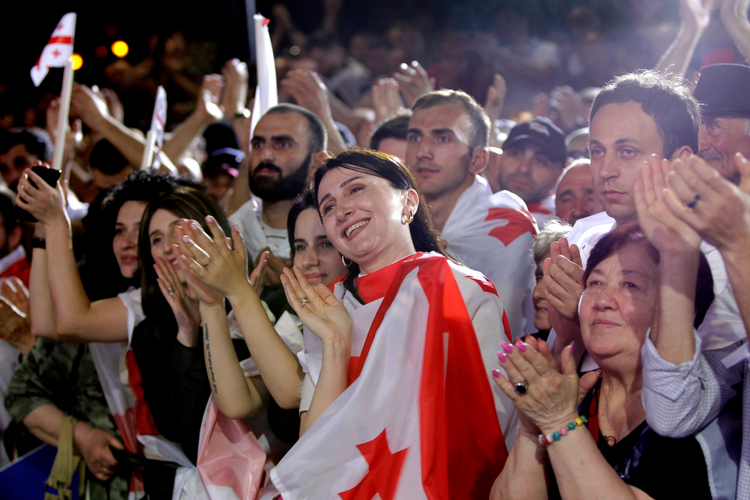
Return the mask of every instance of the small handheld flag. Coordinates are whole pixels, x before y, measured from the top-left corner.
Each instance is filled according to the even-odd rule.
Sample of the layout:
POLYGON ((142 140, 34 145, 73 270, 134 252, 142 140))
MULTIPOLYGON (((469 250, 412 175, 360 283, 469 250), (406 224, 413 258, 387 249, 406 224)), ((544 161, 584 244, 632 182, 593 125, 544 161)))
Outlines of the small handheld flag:
POLYGON ((46 76, 50 67, 64 67, 72 55, 75 31, 76 17, 76 13, 67 13, 62 18, 56 27, 37 62, 32 68, 30 73, 34 85, 38 87, 46 76))

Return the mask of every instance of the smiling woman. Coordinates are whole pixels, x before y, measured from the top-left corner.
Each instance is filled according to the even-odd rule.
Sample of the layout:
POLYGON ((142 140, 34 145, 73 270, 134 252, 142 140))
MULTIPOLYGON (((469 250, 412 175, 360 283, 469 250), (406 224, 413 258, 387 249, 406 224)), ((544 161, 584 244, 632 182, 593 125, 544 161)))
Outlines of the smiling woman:
POLYGON ((315 194, 326 237, 341 254, 349 269, 345 277, 328 286, 312 285, 301 268, 285 269, 282 281, 288 301, 304 324, 305 350, 298 355, 304 371, 300 403, 301 439, 270 475, 281 494, 304 487, 310 496, 331 497, 359 491, 375 479, 362 470, 352 470, 350 464, 376 435, 385 440, 387 455, 402 456, 411 448, 406 461, 388 478, 404 492, 427 491, 429 483, 440 480, 451 498, 487 498, 494 473, 502 468, 507 452, 506 443, 513 440, 518 422, 506 399, 492 385, 487 374, 502 340, 509 340, 503 326, 504 311, 493 285, 481 274, 460 265, 445 256, 409 169, 396 157, 377 152, 350 150, 329 159, 315 173, 315 194), (488 445, 479 451, 469 444, 479 440, 488 445), (424 380, 433 380, 435 384, 421 385, 424 380))

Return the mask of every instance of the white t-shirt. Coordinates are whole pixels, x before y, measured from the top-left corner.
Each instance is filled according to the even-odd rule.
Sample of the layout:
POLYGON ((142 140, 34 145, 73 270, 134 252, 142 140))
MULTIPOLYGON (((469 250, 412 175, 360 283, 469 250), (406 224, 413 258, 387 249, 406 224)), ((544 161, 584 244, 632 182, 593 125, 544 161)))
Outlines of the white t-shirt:
POLYGON ((238 224, 245 243, 246 248, 251 257, 254 261, 262 250, 268 246, 275 257, 285 259, 289 259, 291 254, 291 248, 288 239, 287 229, 278 229, 272 228, 263 222, 261 218, 261 211, 252 199, 244 204, 233 214, 229 217, 229 221, 232 225, 238 224))

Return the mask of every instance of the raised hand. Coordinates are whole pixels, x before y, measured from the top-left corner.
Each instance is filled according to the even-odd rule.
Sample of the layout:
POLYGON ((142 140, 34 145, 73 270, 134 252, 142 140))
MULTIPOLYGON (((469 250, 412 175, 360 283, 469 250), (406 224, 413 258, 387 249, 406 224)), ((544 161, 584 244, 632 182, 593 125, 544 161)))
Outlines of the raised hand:
POLYGON ((376 117, 374 123, 379 123, 400 113, 406 111, 399 90, 399 84, 394 78, 382 78, 375 83, 372 88, 372 99, 376 117))
POLYGON ((434 80, 430 78, 425 69, 417 61, 413 61, 410 66, 403 62, 400 66, 399 72, 393 74, 393 76, 398 82, 400 90, 409 108, 413 108, 415 102, 422 96, 434 90, 434 80))
POLYGON ((696 28, 702 31, 710 24, 710 15, 714 4, 714 0, 679 0, 680 11, 683 21, 691 28, 696 28))
POLYGON ((240 293, 246 293, 250 286, 247 273, 247 256, 242 237, 236 225, 232 228, 231 241, 227 238, 221 228, 213 217, 207 215, 206 219, 212 236, 207 235, 197 221, 181 220, 180 225, 177 229, 181 254, 179 258, 181 263, 189 272, 217 293, 230 299, 240 293))
POLYGON ((293 269, 285 268, 281 280, 288 302, 302 322, 317 336, 325 343, 350 342, 352 326, 352 321, 350 315, 343 305, 326 286, 320 283, 315 287, 311 286, 300 269, 296 265, 293 269))
MULTIPOLYGON (((177 337, 180 342, 189 347, 194 347, 198 345, 198 330, 200 323, 199 301, 193 289, 182 284, 176 271, 170 262, 158 256, 154 265, 157 276, 157 283, 162 293, 173 312, 178 325, 178 332, 177 337)), ((180 260, 180 267, 184 261, 180 260)))
POLYGON ((74 84, 71 96, 70 111, 71 116, 80 118, 87 126, 96 131, 100 131, 102 127, 110 117, 106 101, 98 95, 90 88, 81 84, 74 84))
POLYGON ((222 72, 225 82, 224 90, 221 101, 221 106, 230 117, 244 110, 247 104, 248 84, 248 71, 247 64, 236 59, 231 59, 225 63, 222 72))
MULTIPOLYGON (((666 185, 665 177, 670 171, 673 165, 669 160, 660 160, 653 154, 641 167, 641 177, 635 180, 634 189, 634 199, 640 226, 651 243, 658 249, 661 254, 670 253, 679 253, 692 250, 698 251, 702 238, 687 224, 674 215, 669 209, 664 200, 664 193, 666 185)), ((673 163, 678 167, 683 161, 678 159, 673 163)))
POLYGON ((224 85, 224 81, 221 75, 213 74, 204 76, 201 88, 196 101, 196 110, 202 114, 208 122, 216 122, 223 119, 225 110, 223 100, 221 108, 219 105, 224 85))
POLYGON ((259 262, 257 267, 252 272, 250 276, 250 281, 259 298, 262 293, 265 285, 266 273, 268 268, 267 263, 268 256, 271 255, 269 251, 263 251, 259 256, 259 262))
POLYGON ((494 75, 493 79, 493 83, 488 89, 484 109, 491 121, 493 128, 501 113, 504 105, 504 101, 507 93, 507 84, 504 78, 499 73, 494 75))
POLYGON ((745 253, 750 243, 750 162, 738 153, 734 159, 734 164, 740 175, 740 185, 736 186, 721 176, 718 172, 699 157, 693 155, 686 161, 674 162, 673 171, 667 177, 670 189, 665 192, 664 201, 673 214, 688 225, 709 243, 717 247, 721 252, 745 253))
POLYGON ((33 215, 40 222, 46 226, 57 226, 68 223, 65 207, 65 195, 60 180, 54 188, 48 184, 38 175, 30 169, 26 169, 18 184, 16 204, 33 215), (36 187, 32 185, 32 180, 36 187))
POLYGON ((550 247, 551 257, 545 260, 543 264, 544 276, 544 286, 546 291, 548 303, 553 307, 555 311, 550 310, 550 315, 557 313, 569 320, 577 321, 578 315, 578 303, 584 287, 583 278, 584 271, 581 260, 580 253, 576 245, 568 245, 567 238, 562 238, 557 242, 553 242, 550 247))
POLYGON ((322 119, 332 116, 327 89, 325 85, 316 72, 304 69, 296 69, 288 72, 286 78, 280 82, 281 89, 290 94, 296 101, 299 105, 312 112, 322 119))
POLYGON ((23 314, 28 315, 29 309, 29 291, 18 277, 12 277, 1 282, 0 289, 0 294, 12 305, 23 314))

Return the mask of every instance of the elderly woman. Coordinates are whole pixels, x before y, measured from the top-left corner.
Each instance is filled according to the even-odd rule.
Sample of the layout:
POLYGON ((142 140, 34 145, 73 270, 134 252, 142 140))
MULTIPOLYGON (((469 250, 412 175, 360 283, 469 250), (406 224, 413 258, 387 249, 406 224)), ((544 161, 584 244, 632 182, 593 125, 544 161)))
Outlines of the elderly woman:
MULTIPOLYGON (((591 372, 579 380, 569 345, 562 353, 562 373, 558 372, 547 345, 537 340, 511 347, 498 355, 500 363, 508 373, 507 379, 495 371, 496 382, 515 403, 522 425, 505 468, 496 481, 491 499, 571 498, 710 498, 706 467, 701 449, 694 437, 671 439, 659 436, 647 424, 642 403, 641 348, 652 325, 664 289, 660 287, 660 256, 637 225, 620 227, 602 238, 592 250, 584 277, 584 290, 580 303, 580 319, 583 341, 588 352, 601 368, 601 374, 591 372)), ((700 323, 712 297, 698 293, 696 321, 700 323)), ((699 279, 707 274, 707 263, 702 258, 699 279)))
POLYGON ((536 337, 546 340, 552 327, 548 312, 548 306, 545 288, 543 283, 544 269, 543 271, 544 262, 551 257, 553 250, 559 254, 559 240, 568 236, 573 227, 558 219, 552 219, 546 223, 544 227, 537 236, 532 247, 532 253, 535 266, 535 285, 532 291, 532 298, 534 310, 534 326, 538 331, 536 337))

